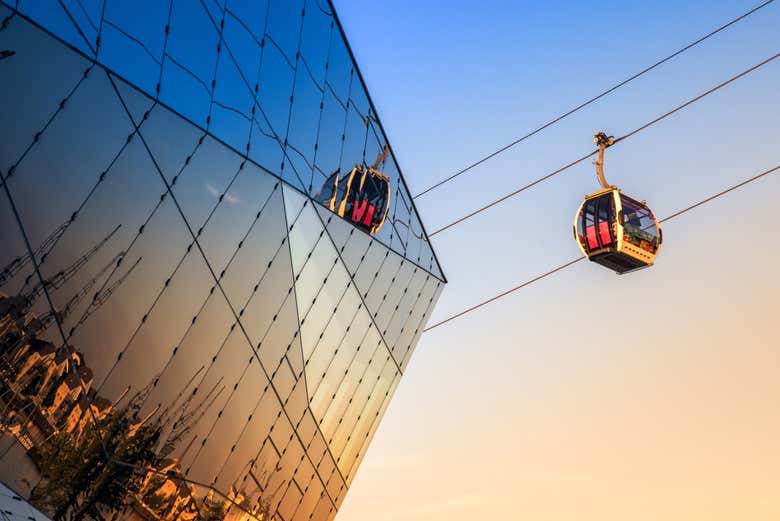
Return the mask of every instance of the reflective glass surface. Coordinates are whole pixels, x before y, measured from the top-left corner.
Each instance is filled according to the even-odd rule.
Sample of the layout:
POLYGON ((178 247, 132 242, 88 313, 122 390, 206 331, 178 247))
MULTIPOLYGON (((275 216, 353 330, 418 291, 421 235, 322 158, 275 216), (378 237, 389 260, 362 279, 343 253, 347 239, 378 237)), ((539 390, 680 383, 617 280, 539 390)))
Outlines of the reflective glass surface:
POLYGON ((654 217, 651 211, 645 206, 621 194, 621 201, 624 231, 624 239, 634 245, 651 253, 655 253, 658 246, 658 231, 654 217))
POLYGON ((0 61, 0 93, 5 111, 0 122, 0 477, 0 499, 18 494, 32 517, 153 520, 329 520, 336 514, 442 289, 444 279, 330 4, 322 0, 116 2, 98 0, 0 2, 0 49, 14 52, 0 61))

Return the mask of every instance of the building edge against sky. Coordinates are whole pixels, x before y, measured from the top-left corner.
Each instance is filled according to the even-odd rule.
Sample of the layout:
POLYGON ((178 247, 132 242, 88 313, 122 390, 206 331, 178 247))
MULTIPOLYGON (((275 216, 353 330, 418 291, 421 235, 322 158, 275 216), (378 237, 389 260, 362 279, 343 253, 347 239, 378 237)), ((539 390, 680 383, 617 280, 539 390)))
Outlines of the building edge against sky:
POLYGON ((340 505, 444 285, 445 280, 332 8, 316 0, 252 2, 117 2, 84 1, 0 3, 1 96, 7 109, 0 127, 0 169, 4 193, 0 195, 0 426, 0 480, 49 517, 137 519, 332 519, 340 505))

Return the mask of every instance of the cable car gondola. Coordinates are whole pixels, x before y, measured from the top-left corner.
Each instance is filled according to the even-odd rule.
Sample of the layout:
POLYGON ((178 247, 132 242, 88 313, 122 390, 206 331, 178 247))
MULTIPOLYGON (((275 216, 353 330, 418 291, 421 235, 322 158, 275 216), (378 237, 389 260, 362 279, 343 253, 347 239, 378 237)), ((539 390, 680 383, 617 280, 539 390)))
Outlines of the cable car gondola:
POLYGON ((349 220, 372 236, 382 228, 388 213, 391 196, 390 179, 383 173, 378 170, 379 166, 386 158, 388 152, 386 148, 383 152, 379 154, 374 166, 356 165, 346 177, 340 178, 338 170, 329 176, 315 196, 316 200, 341 217, 349 220))
POLYGON ((597 173, 602 189, 586 196, 575 217, 574 235, 578 245, 585 257, 620 274, 651 266, 656 259, 662 240, 662 233, 657 220, 645 201, 640 201, 623 194, 618 187, 607 183, 604 174, 604 150, 615 142, 612 136, 607 136, 602 132, 597 132, 594 141, 599 145, 598 158, 595 162, 597 169, 597 173))

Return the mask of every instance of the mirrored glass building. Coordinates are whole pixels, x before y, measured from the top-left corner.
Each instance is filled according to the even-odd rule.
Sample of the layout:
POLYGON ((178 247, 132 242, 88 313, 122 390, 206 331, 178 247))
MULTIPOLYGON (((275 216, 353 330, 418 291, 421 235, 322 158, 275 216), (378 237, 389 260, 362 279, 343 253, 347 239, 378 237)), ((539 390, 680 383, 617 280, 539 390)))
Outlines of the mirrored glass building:
POLYGON ((446 281, 331 5, 325 0, 1 0, 0 7, 0 475, 2 502, 26 500, 29 518, 139 520, 328 520, 334 518, 446 281))

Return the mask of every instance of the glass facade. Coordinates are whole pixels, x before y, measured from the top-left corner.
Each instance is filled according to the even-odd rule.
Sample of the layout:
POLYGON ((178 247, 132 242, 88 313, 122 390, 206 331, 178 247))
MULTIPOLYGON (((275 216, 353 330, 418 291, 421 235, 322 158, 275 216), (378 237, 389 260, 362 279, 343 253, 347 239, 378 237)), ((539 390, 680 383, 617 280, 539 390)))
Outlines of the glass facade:
POLYGON ((1 0, 0 7, 0 295, 0 467, 1 496, 28 499, 35 518, 167 520, 326 520, 334 518, 446 281, 442 273, 332 8, 325 0, 1 0))

